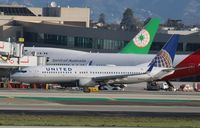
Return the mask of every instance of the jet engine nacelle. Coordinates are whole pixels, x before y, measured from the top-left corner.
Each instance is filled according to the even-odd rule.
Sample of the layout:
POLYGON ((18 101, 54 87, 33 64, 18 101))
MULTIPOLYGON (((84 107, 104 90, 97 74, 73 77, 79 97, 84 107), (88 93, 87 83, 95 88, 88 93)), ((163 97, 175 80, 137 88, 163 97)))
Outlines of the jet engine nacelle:
POLYGON ((96 84, 96 82, 90 78, 83 78, 85 79, 80 79, 79 81, 79 85, 82 86, 95 86, 96 84))

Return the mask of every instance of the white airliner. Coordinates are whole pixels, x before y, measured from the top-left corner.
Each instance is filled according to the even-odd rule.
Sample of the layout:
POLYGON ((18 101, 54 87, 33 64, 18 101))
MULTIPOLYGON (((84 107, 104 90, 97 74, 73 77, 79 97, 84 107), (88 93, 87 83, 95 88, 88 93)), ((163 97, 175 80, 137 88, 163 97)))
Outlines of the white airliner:
MULTIPOLYGON (((58 65, 72 66, 79 66, 88 65, 89 62, 92 61, 92 65, 97 66, 105 66, 109 65, 124 66, 135 66, 143 63, 147 63, 152 60, 155 56, 157 54, 132 54, 112 53, 92 53, 80 51, 73 50, 67 49, 56 48, 38 47, 24 47, 25 51, 28 52, 32 53, 36 52, 38 56, 42 56, 47 57, 47 65, 58 65)), ((181 62, 183 60, 189 56, 190 55, 176 55, 174 62, 174 66, 175 66, 181 62)))
POLYGON ((126 84, 151 81, 163 78, 164 76, 172 74, 174 72, 173 63, 174 58, 176 49, 178 44, 178 40, 179 36, 177 35, 173 35, 163 48, 150 63, 147 64, 142 66, 88 66, 47 66, 29 67, 22 70, 11 75, 12 78, 16 80, 21 82, 34 83, 58 83, 71 82, 76 81, 81 86, 87 87, 89 86, 93 86, 99 83, 114 84, 126 84))
POLYGON ((27 54, 35 54, 35 52, 37 56, 42 56, 47 57, 47 65, 87 65, 92 59, 92 65, 99 66, 111 65, 126 66, 130 66, 137 65, 142 63, 149 62, 156 55, 149 55, 149 57, 146 57, 152 44, 152 42, 157 31, 160 21, 159 19, 155 18, 151 19, 147 25, 145 25, 143 29, 122 49, 121 49, 120 53, 116 54, 117 53, 92 53, 73 50, 55 48, 37 47, 24 47, 24 53, 27 54), (139 55, 141 54, 145 54, 146 55, 139 55))

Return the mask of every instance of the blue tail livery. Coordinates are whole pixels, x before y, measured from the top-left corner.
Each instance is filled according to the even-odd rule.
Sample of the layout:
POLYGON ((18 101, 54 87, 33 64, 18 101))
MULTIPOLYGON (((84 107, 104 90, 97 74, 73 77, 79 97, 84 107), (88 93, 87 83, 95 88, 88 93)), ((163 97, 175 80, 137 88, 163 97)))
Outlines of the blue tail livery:
POLYGON ((149 65, 149 66, 154 65, 154 67, 162 67, 169 68, 173 66, 173 63, 176 51, 178 46, 179 36, 180 35, 172 35, 171 37, 163 47, 161 50, 151 62, 149 65))

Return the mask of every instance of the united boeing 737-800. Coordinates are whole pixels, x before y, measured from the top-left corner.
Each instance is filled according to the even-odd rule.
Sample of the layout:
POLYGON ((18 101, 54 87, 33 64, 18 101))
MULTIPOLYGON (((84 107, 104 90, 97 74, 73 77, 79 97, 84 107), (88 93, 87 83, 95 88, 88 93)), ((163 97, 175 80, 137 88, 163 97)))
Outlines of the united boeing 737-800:
POLYGON ((164 77, 173 73, 174 72, 173 63, 174 58, 176 49, 178 44, 178 40, 179 36, 177 35, 173 35, 163 48, 152 60, 149 64, 141 66, 85 66, 42 66, 30 67, 20 70, 22 71, 17 72, 11 76, 14 79, 18 81, 30 83, 56 83, 73 82, 78 82, 79 85, 84 87, 93 86, 99 83, 112 84, 126 84, 142 82, 146 82, 153 81, 158 79, 162 79, 164 77))

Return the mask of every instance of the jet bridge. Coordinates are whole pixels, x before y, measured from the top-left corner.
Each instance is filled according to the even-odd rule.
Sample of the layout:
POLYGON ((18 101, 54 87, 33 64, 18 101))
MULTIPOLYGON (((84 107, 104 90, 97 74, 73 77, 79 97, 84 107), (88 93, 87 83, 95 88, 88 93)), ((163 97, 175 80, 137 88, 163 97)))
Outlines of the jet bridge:
POLYGON ((8 59, 9 58, 4 59, 6 58, 1 56, 0 59, 0 68, 13 68, 22 67, 33 66, 37 66, 38 64, 38 60, 37 56, 24 56, 20 58, 13 57, 8 59))
POLYGON ((14 43, 8 42, 0 41, 0 53, 2 56, 13 57, 17 57, 19 58, 23 56, 23 50, 24 44, 22 43, 18 43, 12 42, 14 43))
POLYGON ((0 41, 0 68, 12 68, 23 67, 32 66, 36 66, 42 62, 38 62, 41 60, 41 57, 33 56, 30 55, 24 56, 23 53, 24 44, 22 43, 10 42, 0 41))

